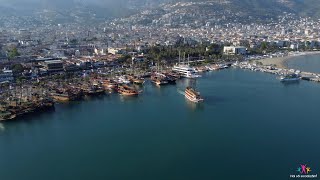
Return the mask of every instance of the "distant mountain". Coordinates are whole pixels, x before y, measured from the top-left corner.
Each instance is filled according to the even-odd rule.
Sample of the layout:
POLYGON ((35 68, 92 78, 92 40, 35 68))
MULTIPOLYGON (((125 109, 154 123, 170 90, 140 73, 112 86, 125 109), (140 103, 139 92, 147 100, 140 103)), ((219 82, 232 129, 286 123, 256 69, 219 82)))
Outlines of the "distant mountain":
MULTIPOLYGON (((163 7, 163 4, 167 4, 172 5, 178 2, 212 2, 214 5, 206 7, 204 6, 198 6, 199 12, 203 8, 207 11, 231 11, 241 17, 245 18, 250 16, 253 19, 261 20, 269 18, 276 18, 284 12, 289 12, 301 16, 309 16, 317 18, 320 18, 320 5, 319 0, 0 0, 0 16, 20 16, 28 15, 32 16, 41 14, 41 17, 46 16, 57 19, 53 19, 54 22, 83 21, 98 19, 104 19, 127 16, 146 9, 163 7)), ((197 8, 196 6, 192 6, 192 8, 197 8)))
POLYGON ((37 13, 46 11, 55 12, 58 14, 62 14, 68 16, 76 15, 77 16, 90 16, 94 15, 98 18, 108 18, 121 17, 129 15, 135 12, 135 11, 129 9, 126 5, 127 0, 0 0, 0 16, 13 15, 19 16, 20 15, 33 15, 37 13))
MULTIPOLYGON (((284 12, 288 12, 293 13, 300 16, 307 16, 311 17, 320 18, 320 5, 319 0, 141 0, 151 4, 160 3, 165 3, 172 2, 170 3, 183 2, 212 2, 222 4, 225 6, 223 7, 230 10, 237 11, 250 15, 259 16, 271 16, 275 17, 284 12)), ((133 0, 136 1, 141 1, 139 0, 133 0)))
POLYGON ((268 14, 271 13, 275 15, 275 16, 282 12, 288 12, 296 14, 301 16, 320 17, 320 5, 319 0, 226 0, 230 2, 230 5, 236 6, 240 6, 239 7, 255 13, 264 13, 268 14))

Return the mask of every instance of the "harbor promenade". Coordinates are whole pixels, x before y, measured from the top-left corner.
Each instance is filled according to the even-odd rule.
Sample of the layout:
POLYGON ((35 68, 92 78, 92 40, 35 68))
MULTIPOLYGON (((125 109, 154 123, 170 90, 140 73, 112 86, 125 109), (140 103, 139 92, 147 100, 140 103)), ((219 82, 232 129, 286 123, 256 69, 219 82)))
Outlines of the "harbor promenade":
POLYGON ((294 69, 282 68, 272 67, 274 66, 259 65, 255 63, 243 62, 239 63, 234 63, 233 66, 236 67, 243 69, 248 69, 253 71, 257 71, 274 74, 280 76, 291 74, 296 73, 294 74, 299 74, 302 80, 312 81, 316 82, 320 82, 320 74, 310 72, 306 72, 294 69))

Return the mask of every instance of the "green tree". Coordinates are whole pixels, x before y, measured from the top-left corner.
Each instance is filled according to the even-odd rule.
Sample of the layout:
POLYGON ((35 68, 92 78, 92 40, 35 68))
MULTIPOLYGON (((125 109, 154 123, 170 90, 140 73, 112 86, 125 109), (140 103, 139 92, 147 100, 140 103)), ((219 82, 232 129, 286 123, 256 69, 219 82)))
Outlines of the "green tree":
POLYGON ((78 44, 78 40, 76 39, 72 39, 71 41, 70 39, 70 44, 74 45, 78 44))
POLYGON ((9 51, 8 55, 9 59, 13 59, 18 56, 20 55, 20 54, 17 49, 18 48, 13 48, 13 49, 9 51))
POLYGON ((267 43, 268 42, 262 42, 261 44, 261 48, 262 50, 266 50, 268 46, 267 43))
POLYGON ((24 71, 24 67, 20 64, 15 64, 11 66, 11 70, 12 69, 14 73, 22 73, 24 71))

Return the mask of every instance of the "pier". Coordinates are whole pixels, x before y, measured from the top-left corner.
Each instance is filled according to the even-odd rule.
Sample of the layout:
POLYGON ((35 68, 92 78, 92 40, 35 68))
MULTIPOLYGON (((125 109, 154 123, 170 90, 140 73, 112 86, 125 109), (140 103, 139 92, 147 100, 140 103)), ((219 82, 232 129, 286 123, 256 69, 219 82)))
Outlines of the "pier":
POLYGON ((277 68, 272 66, 268 66, 258 65, 254 63, 252 64, 248 62, 242 62, 240 63, 234 63, 233 66, 236 67, 243 69, 248 69, 253 71, 257 71, 269 73, 281 76, 283 75, 290 74, 294 73, 299 74, 302 80, 318 82, 320 82, 320 74, 310 72, 306 72, 298 70, 293 69, 277 68))

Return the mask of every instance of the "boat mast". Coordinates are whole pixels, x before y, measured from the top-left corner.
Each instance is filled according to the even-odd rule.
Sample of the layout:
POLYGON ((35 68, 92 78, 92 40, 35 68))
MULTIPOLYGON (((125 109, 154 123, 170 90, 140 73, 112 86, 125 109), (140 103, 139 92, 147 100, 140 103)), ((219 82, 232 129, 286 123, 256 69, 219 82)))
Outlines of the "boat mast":
POLYGON ((133 61, 133 57, 131 57, 131 74, 134 74, 134 66, 133 68, 134 64, 133 61))

